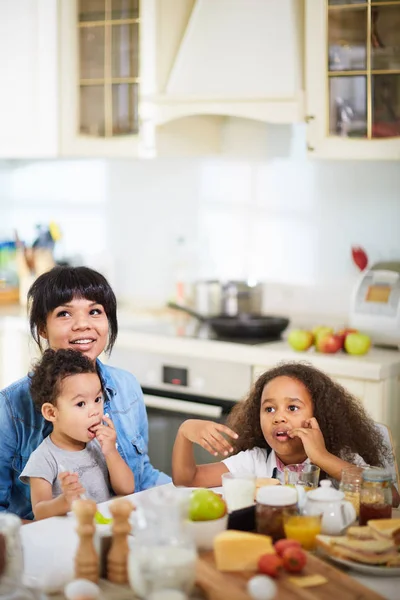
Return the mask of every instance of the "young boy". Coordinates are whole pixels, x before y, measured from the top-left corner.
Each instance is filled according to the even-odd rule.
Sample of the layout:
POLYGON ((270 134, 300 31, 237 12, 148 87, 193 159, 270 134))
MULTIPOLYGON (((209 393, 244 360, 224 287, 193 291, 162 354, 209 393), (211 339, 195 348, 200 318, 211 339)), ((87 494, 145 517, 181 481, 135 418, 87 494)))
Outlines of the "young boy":
POLYGON ((46 351, 30 376, 30 390, 33 401, 45 419, 53 424, 53 431, 31 455, 20 477, 21 481, 30 485, 32 508, 36 520, 54 516, 65 515, 71 508, 72 502, 82 494, 98 502, 107 501, 113 494, 124 495, 133 493, 135 485, 133 473, 118 452, 116 445, 116 432, 111 419, 103 414, 103 396, 101 383, 94 363, 79 351, 59 349, 46 351))

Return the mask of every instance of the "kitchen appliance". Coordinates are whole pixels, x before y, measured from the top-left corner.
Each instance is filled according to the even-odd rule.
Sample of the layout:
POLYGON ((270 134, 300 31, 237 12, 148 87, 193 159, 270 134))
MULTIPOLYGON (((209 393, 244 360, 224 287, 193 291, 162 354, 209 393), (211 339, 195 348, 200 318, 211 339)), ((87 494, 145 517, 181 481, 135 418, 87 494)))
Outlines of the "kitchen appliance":
POLYGON ((376 345, 394 346, 400 349, 400 260, 390 262, 380 262, 375 264, 369 269, 362 273, 356 285, 351 301, 351 307, 349 321, 350 327, 358 329, 371 337, 372 342, 376 345))
MULTIPOLYGON (((252 366, 226 361, 170 354, 164 355, 155 351, 119 347, 117 342, 110 359, 109 363, 134 373, 142 388, 147 412, 149 427, 149 455, 152 465, 170 475, 172 470, 171 464, 172 450, 179 427, 188 418, 211 420, 224 423, 235 403, 245 397, 251 387, 252 379, 252 366)), ((196 444, 194 451, 196 462, 202 464, 220 461, 222 457, 214 457, 196 444)))
POLYGON ((171 302, 167 304, 171 308, 182 311, 196 318, 201 322, 208 323, 218 336, 233 339, 243 339, 276 340, 287 327, 289 323, 289 319, 285 317, 271 316, 256 314, 240 313, 235 316, 224 314, 211 317, 206 317, 187 307, 176 304, 171 302))
POLYGON ((236 316, 243 313, 256 314, 261 314, 262 310, 263 290, 263 284, 255 281, 239 281, 233 280, 229 281, 207 280, 195 282, 193 295, 194 299, 194 307, 195 311, 208 317, 216 316, 222 313, 231 316, 236 316))

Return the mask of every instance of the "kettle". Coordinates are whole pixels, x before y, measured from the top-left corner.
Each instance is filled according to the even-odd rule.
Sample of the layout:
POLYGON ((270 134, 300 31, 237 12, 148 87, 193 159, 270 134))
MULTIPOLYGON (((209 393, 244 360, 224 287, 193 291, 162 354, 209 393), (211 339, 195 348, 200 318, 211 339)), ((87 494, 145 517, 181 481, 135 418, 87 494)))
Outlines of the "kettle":
POLYGON ((321 480, 320 487, 307 493, 303 506, 303 514, 310 515, 315 515, 322 514, 321 529, 321 533, 327 535, 341 535, 344 530, 356 520, 356 512, 352 504, 344 499, 344 493, 332 487, 332 482, 329 480, 321 480))

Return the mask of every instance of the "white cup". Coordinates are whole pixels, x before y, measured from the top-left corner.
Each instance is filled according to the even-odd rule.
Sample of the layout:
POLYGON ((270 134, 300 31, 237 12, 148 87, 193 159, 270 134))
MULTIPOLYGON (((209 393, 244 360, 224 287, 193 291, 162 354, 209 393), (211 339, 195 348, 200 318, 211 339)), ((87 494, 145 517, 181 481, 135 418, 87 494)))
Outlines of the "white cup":
POLYGON ((222 476, 222 483, 224 498, 227 504, 228 512, 230 512, 244 508, 253 505, 255 501, 256 479, 255 475, 249 474, 240 474, 224 473, 222 476))

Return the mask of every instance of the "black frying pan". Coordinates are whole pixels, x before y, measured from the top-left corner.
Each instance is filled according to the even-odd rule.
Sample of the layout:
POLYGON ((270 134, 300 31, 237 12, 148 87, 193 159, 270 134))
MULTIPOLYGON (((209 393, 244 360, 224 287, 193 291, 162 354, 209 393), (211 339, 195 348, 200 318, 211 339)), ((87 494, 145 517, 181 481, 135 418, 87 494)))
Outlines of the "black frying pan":
POLYGON ((180 310, 194 317, 200 321, 206 323, 210 326, 217 336, 228 338, 245 339, 278 339, 289 323, 289 319, 282 317, 243 313, 236 316, 230 316, 223 314, 211 317, 206 317, 187 307, 170 302, 168 306, 175 309, 180 310))

